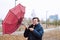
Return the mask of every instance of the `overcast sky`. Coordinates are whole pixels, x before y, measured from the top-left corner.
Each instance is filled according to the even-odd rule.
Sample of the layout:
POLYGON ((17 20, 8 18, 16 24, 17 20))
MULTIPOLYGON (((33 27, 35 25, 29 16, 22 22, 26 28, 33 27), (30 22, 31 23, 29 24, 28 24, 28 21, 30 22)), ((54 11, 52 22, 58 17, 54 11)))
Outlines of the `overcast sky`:
MULTIPOLYGON (((35 15, 41 19, 44 19, 45 21, 46 17, 46 12, 47 14, 47 18, 51 15, 53 15, 58 14, 59 20, 60 18, 60 0, 17 0, 16 3, 16 5, 20 3, 24 6, 26 7, 25 13, 25 17, 29 18, 29 16, 30 18, 33 10, 34 10, 35 15)), ((0 0, 0 19, 4 19, 9 10, 10 9, 14 7, 15 5, 15 0, 0 0)))

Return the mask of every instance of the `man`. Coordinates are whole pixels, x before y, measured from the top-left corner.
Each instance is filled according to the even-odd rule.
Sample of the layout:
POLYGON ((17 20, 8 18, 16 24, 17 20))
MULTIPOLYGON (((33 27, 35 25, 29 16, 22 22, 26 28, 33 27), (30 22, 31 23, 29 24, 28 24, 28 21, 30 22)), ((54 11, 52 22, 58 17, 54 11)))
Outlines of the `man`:
POLYGON ((44 31, 42 27, 39 22, 39 18, 35 17, 32 19, 32 24, 27 28, 26 26, 25 28, 24 37, 29 39, 26 40, 42 40, 42 38, 44 31))

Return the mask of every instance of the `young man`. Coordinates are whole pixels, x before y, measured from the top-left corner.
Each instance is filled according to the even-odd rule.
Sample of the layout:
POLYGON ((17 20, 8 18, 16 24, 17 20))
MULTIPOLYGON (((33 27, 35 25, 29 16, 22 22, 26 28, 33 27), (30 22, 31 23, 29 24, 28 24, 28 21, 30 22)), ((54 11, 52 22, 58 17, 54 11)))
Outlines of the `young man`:
POLYGON ((40 18, 34 17, 32 20, 32 24, 27 28, 26 26, 25 28, 24 37, 29 39, 26 40, 42 40, 42 38, 44 31, 42 27, 39 22, 40 22, 39 19, 40 18))

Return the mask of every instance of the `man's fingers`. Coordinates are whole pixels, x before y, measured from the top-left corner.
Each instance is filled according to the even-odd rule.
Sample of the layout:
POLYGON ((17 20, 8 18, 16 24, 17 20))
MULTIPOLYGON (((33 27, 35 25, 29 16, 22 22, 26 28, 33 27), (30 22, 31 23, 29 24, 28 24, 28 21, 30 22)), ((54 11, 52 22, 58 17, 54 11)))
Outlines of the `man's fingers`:
POLYGON ((30 32, 31 31, 35 30, 33 28, 29 28, 30 32))

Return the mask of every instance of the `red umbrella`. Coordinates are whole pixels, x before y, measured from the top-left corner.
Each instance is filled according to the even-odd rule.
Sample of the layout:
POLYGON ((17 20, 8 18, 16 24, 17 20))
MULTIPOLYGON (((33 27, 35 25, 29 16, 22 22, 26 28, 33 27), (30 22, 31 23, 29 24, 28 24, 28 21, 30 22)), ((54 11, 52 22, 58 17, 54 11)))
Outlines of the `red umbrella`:
POLYGON ((10 34, 17 30, 17 29, 20 25, 24 17, 25 11, 25 7, 20 4, 18 4, 18 5, 11 9, 10 9, 8 13, 3 21, 2 25, 3 27, 3 34, 10 34))

